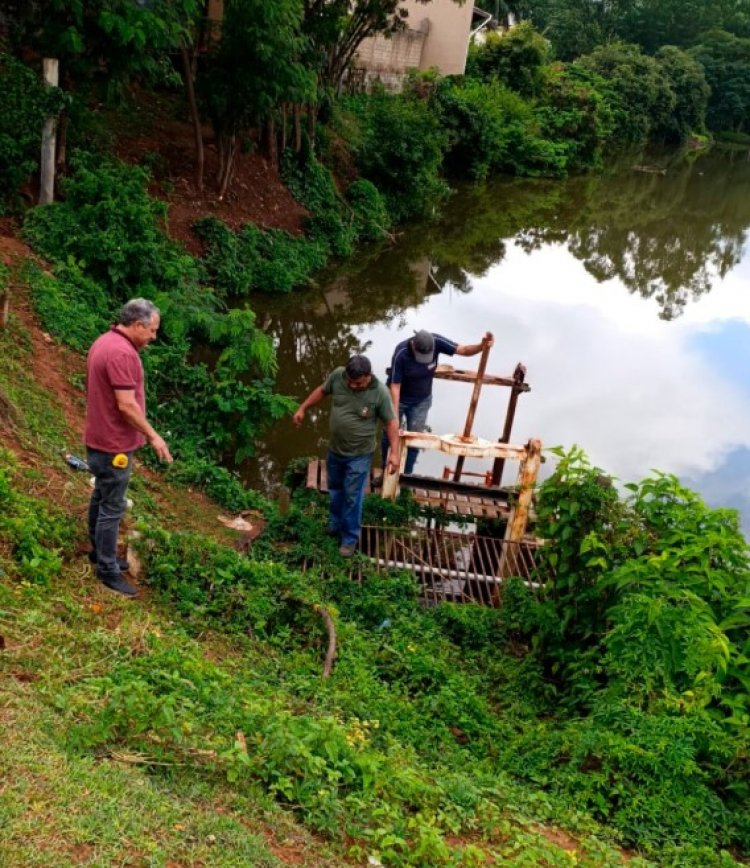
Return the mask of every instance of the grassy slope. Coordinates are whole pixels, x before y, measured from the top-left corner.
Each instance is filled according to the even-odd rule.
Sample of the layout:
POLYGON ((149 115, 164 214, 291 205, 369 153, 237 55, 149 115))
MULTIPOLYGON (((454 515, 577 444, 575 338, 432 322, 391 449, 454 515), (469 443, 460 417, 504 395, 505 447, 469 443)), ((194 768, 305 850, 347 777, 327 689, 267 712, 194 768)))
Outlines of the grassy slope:
MULTIPOLYGON (((76 519, 76 542, 63 552, 63 573, 50 589, 19 582, 1 571, 7 553, 0 538, 0 633, 6 645, 0 653, 0 719, 5 747, 0 756, 0 865, 250 865, 348 865, 345 840, 329 844, 314 837, 260 790, 239 793, 222 779, 191 773, 191 767, 144 765, 142 756, 113 752, 97 755, 73 750, 66 738, 65 691, 147 651, 154 643, 216 662, 236 679, 252 670, 254 652, 259 670, 264 648, 233 647, 219 635, 190 638, 147 593, 136 603, 112 595, 98 584, 85 557, 85 514, 88 491, 86 475, 71 472, 59 457, 62 446, 79 449, 83 406, 82 359, 47 340, 36 326, 21 292, 14 297, 11 327, 0 335, 0 438, 17 456, 19 467, 13 483, 18 490, 58 506, 76 519)), ((624 861, 617 850, 579 832, 576 838, 513 816, 499 848, 482 841, 489 864, 614 865, 624 861)), ((134 517, 167 527, 195 529, 229 542, 232 536, 214 521, 218 508, 197 494, 167 486, 159 477, 140 469, 133 485, 134 517)), ((281 708, 295 708, 281 688, 269 683, 265 687, 281 708)))

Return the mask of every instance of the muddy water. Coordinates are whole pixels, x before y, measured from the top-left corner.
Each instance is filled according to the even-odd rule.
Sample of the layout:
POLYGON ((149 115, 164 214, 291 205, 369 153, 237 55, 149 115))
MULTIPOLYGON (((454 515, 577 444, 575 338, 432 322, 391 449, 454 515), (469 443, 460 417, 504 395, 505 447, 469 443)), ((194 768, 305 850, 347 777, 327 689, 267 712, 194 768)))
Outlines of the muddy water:
MULTIPOLYGON (((520 397, 512 441, 540 437, 546 445, 583 445, 593 462, 624 481, 639 480, 653 468, 676 473, 713 504, 740 508, 746 530, 750 529, 750 258, 746 242, 750 216, 750 164, 745 153, 734 152, 658 162, 649 173, 627 167, 607 175, 559 181, 503 181, 457 191, 438 222, 408 227, 393 244, 361 250, 352 261, 318 276, 317 286, 289 297, 252 299, 259 321, 278 343, 279 389, 300 399, 354 352, 365 352, 382 376, 397 342, 421 327, 440 333, 460 343, 473 343, 489 328, 497 336, 487 371, 507 375, 520 360, 527 366, 531 392, 520 397)), ((325 454, 327 413, 310 413, 305 427, 297 432, 288 419, 276 425, 258 446, 258 457, 240 468, 247 483, 273 491, 291 458, 325 454)), ((437 434, 462 430, 471 389, 467 385, 436 380, 430 426, 437 434)), ((494 440, 500 433, 508 391, 486 386, 476 415, 475 434, 494 440)), ((416 471, 437 475, 445 463, 436 455, 423 454, 416 471)), ((473 368, 477 360, 453 359, 456 367, 473 368)))

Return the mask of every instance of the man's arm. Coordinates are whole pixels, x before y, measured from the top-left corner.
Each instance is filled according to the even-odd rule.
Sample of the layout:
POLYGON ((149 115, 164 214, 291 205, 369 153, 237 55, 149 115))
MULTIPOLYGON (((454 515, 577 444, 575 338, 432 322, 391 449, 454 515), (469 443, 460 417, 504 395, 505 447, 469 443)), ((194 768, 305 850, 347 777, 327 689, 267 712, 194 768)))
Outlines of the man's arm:
POLYGON ((173 459, 166 443, 149 423, 143 411, 136 400, 134 390, 119 390, 115 389, 114 393, 118 409, 126 420, 131 426, 145 435, 149 444, 151 445, 159 459, 168 463, 172 463, 173 459))
POLYGON ((389 444, 389 451, 387 467, 387 473, 398 473, 400 467, 398 418, 394 418, 386 423, 386 433, 389 444))
POLYGON ((455 350, 455 355, 464 356, 472 356, 480 353, 486 345, 491 348, 494 344, 494 337, 492 333, 488 331, 485 334, 480 343, 469 345, 458 345, 455 350))
POLYGON ((322 385, 315 388, 304 400, 299 406, 293 416, 293 422, 296 427, 300 427, 303 421, 307 409, 319 403, 326 396, 322 385))
POLYGON ((399 419, 399 411, 400 397, 401 383, 394 383, 392 382, 389 387, 392 402, 395 415, 397 420, 399 419))

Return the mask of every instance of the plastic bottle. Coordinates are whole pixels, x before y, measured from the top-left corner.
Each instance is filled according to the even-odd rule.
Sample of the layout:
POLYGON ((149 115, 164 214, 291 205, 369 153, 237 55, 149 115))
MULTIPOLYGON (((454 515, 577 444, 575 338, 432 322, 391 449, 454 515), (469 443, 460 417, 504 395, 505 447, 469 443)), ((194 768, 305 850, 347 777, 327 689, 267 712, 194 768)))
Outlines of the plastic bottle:
POLYGON ((88 463, 83 459, 69 453, 64 453, 64 459, 69 466, 75 470, 80 471, 90 471, 88 463))

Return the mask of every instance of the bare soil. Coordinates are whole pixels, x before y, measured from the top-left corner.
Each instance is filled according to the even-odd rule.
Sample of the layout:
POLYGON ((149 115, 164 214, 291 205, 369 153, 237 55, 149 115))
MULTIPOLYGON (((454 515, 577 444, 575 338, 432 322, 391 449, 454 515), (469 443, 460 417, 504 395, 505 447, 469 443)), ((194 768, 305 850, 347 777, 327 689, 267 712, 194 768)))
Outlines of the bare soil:
POLYGON ((235 175, 224 199, 219 199, 215 181, 218 165, 218 153, 211 129, 203 129, 205 157, 204 190, 198 193, 194 182, 195 164, 194 132, 190 123, 174 116, 180 112, 174 100, 155 99, 141 94, 138 130, 131 128, 120 133, 115 148, 117 155, 128 163, 145 163, 151 166, 154 179, 154 193, 168 202, 168 234, 197 256, 202 252, 201 243, 191 229, 198 218, 208 215, 216 216, 234 230, 249 221, 264 229, 282 229, 294 234, 301 234, 308 213, 293 197, 280 179, 278 171, 259 151, 255 139, 248 139, 236 159, 235 175))

